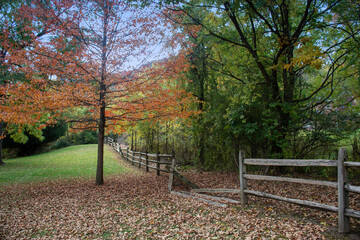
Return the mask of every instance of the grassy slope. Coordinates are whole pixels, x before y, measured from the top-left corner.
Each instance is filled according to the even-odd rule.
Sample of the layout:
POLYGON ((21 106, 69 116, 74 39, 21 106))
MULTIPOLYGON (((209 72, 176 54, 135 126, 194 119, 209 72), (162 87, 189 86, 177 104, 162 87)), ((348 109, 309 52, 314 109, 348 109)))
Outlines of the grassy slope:
MULTIPOLYGON (((5 160, 6 165, 0 167, 0 184, 15 183, 21 183, 39 181, 46 179, 73 178, 74 177, 94 177, 96 172, 97 150, 97 145, 93 144, 91 145, 82 145, 69 147, 38 155, 27 157, 5 160)), ((104 162, 104 176, 128 171, 130 170, 118 164, 115 154, 109 151, 105 151, 104 162)))

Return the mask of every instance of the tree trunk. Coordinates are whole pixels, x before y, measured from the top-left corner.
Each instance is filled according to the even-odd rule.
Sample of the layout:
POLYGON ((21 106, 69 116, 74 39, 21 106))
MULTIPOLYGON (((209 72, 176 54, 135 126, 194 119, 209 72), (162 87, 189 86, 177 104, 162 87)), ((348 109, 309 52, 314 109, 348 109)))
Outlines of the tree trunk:
POLYGON ((200 133, 199 146, 199 160, 201 164, 202 167, 206 166, 205 165, 205 145, 204 140, 205 142, 205 137, 203 132, 200 133))
POLYGON ((200 112, 197 122, 197 131, 195 131, 195 137, 198 157, 201 168, 205 168, 205 142, 204 144, 205 138, 205 127, 203 121, 203 116, 205 97, 205 89, 204 85, 207 78, 207 62, 206 64, 207 56, 206 51, 203 44, 198 44, 191 58, 193 68, 192 72, 194 80, 195 94, 198 98, 199 102, 198 105, 198 109, 200 112))
POLYGON ((100 110, 99 128, 97 129, 99 130, 98 137, 98 155, 97 162, 96 181, 96 185, 101 185, 104 183, 103 176, 103 169, 104 149, 104 143, 105 123, 105 105, 104 103, 100 110))
POLYGON ((131 134, 131 148, 132 152, 134 149, 133 145, 134 147, 134 145, 133 141, 134 143, 134 136, 133 132, 134 132, 132 129, 131 134))
POLYGON ((168 125, 167 127, 168 123, 166 121, 165 124, 165 154, 168 154, 168 125))
POLYGON ((100 111, 98 131, 98 155, 97 162, 96 181, 96 185, 103 185, 104 182, 103 177, 103 171, 104 149, 104 141, 106 117, 105 114, 106 104, 105 100, 106 92, 106 74, 107 52, 108 54, 107 47, 107 40, 109 13, 109 7, 106 2, 102 7, 104 12, 103 25, 102 48, 102 54, 101 58, 102 62, 101 67, 101 75, 99 85, 100 89, 99 96, 100 111))
POLYGON ((205 129, 203 118, 204 105, 203 102, 205 101, 204 86, 204 78, 200 79, 200 85, 199 110, 201 111, 198 120, 198 127, 200 128, 199 139, 198 137, 199 156, 199 160, 202 167, 206 166, 205 165, 205 129))
POLYGON ((105 120, 106 122, 105 115, 105 110, 106 106, 105 101, 105 92, 106 88, 105 84, 101 83, 100 86, 100 103, 101 103, 99 120, 98 135, 98 153, 97 164, 96 181, 96 185, 101 185, 104 183, 103 176, 103 168, 104 150, 104 146, 105 126, 105 120))
POLYGON ((3 134, 3 122, 0 121, 0 165, 1 165, 5 164, 2 159, 2 151, 3 141, 1 137, 3 134))
POLYGON ((158 124, 157 139, 157 152, 160 152, 160 125, 158 124))

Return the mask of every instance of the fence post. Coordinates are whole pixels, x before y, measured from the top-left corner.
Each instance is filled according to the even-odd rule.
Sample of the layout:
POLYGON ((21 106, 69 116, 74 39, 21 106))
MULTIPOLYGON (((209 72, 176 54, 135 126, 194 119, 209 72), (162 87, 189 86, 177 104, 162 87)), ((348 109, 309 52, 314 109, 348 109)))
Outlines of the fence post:
POLYGON ((145 162, 146 166, 146 172, 149 172, 149 164, 148 157, 148 153, 146 150, 145 160, 146 158, 145 162))
POLYGON ((340 148, 338 154, 338 229, 339 233, 348 233, 350 230, 350 218, 347 216, 345 216, 345 209, 348 208, 349 204, 348 192, 345 189, 345 184, 347 180, 347 176, 346 169, 344 165, 344 162, 346 158, 346 152, 345 148, 340 148))
POLYGON ((173 183, 174 173, 173 173, 175 166, 175 158, 173 157, 172 159, 169 178, 169 183, 168 188, 170 193, 172 190, 173 183))
POLYGON ((141 161, 142 153, 140 151, 139 158, 139 166, 137 167, 141 168, 141 161))
POLYGON ((241 200, 241 205, 243 206, 247 204, 248 202, 248 198, 244 190, 248 189, 247 188, 247 182, 245 178, 244 179, 244 174, 246 174, 246 166, 244 163, 245 156, 245 152, 242 150, 240 150, 239 153, 239 172, 240 182, 241 200))
POLYGON ((156 164, 157 170, 157 176, 161 175, 160 174, 160 158, 159 154, 161 153, 157 152, 156 156, 157 160, 156 164))
POLYGON ((118 151, 121 156, 124 157, 124 154, 121 148, 121 146, 122 145, 118 144, 118 150, 120 151, 118 151))
POLYGON ((129 160, 129 156, 128 158, 129 152, 129 147, 127 147, 126 154, 126 160, 129 160))

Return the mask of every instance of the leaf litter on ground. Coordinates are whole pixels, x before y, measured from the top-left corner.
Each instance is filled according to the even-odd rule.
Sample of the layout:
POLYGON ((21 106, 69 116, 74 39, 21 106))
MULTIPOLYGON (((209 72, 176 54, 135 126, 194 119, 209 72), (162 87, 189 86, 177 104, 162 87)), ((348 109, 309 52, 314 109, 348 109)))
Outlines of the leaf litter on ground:
MULTIPOLYGON (((168 189, 168 175, 155 176, 154 172, 148 173, 125 173, 107 177, 104 186, 97 186, 88 179, 79 179, 56 181, 48 181, 41 184, 36 183, 9 185, 0 188, 0 239, 187 239, 357 239, 352 235, 341 235, 336 233, 337 218, 335 213, 324 212, 272 200, 250 197, 248 206, 242 207, 238 204, 228 204, 226 208, 213 206, 197 200, 169 194, 168 189)), ((279 194, 284 196, 317 201, 336 206, 336 193, 334 189, 304 186, 270 182, 248 181, 249 189, 279 194)), ((201 187, 212 188, 239 188, 237 173, 204 172, 189 171, 185 175, 201 187)), ((360 200, 359 196, 351 196, 351 206, 355 209, 360 210, 359 204, 360 200)), ((219 196, 240 200, 239 194, 213 194, 213 196, 219 196)), ((360 221, 352 219, 351 224, 352 229, 360 229, 360 221)), ((175 189, 179 191, 190 190, 175 181, 175 189)))

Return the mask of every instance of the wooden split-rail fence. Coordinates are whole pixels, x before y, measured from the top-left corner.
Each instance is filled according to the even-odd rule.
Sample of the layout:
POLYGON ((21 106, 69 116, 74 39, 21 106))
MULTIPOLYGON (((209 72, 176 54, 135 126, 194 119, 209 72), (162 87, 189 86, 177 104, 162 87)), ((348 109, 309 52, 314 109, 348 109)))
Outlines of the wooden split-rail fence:
POLYGON ((291 203, 312 208, 316 208, 321 210, 335 212, 338 214, 338 231, 341 233, 348 233, 350 230, 350 217, 360 218, 360 211, 349 208, 349 192, 360 194, 360 186, 356 186, 352 185, 347 182, 347 168, 356 167, 360 167, 360 162, 352 162, 346 161, 346 153, 344 148, 339 148, 338 160, 333 160, 313 159, 309 160, 289 159, 267 159, 245 158, 244 151, 240 151, 239 155, 240 189, 193 189, 192 192, 223 193, 240 193, 241 197, 241 204, 245 206, 248 202, 248 195, 258 196, 291 203), (338 202, 337 206, 332 206, 320 203, 304 200, 289 198, 280 196, 258 191, 250 190, 247 187, 247 181, 249 179, 269 181, 277 181, 325 186, 337 188, 338 202), (314 179, 305 179, 284 177, 260 175, 246 174, 246 165, 271 166, 289 166, 304 167, 309 166, 313 167, 317 166, 328 167, 337 167, 337 174, 338 172, 337 182, 313 180, 314 179))
POLYGON ((108 144, 111 146, 127 160, 133 165, 137 165, 140 169, 142 166, 145 168, 146 172, 149 172, 149 169, 155 169, 158 176, 160 175, 160 172, 165 172, 169 173, 169 169, 165 166, 171 166, 173 161, 174 162, 176 161, 174 160, 173 155, 156 153, 156 154, 151 153, 147 153, 130 150, 129 148, 121 148, 120 144, 116 143, 113 139, 108 137, 107 140, 108 144))
POLYGON ((173 184, 173 180, 175 176, 178 179, 186 185, 194 189, 199 187, 189 180, 178 171, 175 166, 176 161, 173 155, 156 153, 157 154, 142 152, 134 151, 127 148, 121 148, 120 144, 116 143, 112 138, 108 137, 106 139, 108 144, 114 148, 124 159, 128 160, 131 164, 140 168, 143 166, 148 173, 150 169, 154 169, 159 177, 160 172, 164 172, 169 173, 169 182, 168 187, 170 192, 172 192, 173 184))
POLYGON ((127 160, 133 164, 138 164, 140 169, 143 164, 148 172, 150 167, 156 170, 157 176, 162 172, 170 173, 169 191, 174 194, 185 197, 189 197, 218 206, 223 207, 227 205, 216 201, 223 201, 235 203, 241 203, 243 206, 248 204, 248 195, 273 199, 303 206, 338 213, 338 229, 339 233, 348 233, 350 230, 350 217, 360 218, 360 211, 349 208, 349 193, 360 194, 360 186, 356 186, 352 185, 347 182, 347 168, 360 167, 360 162, 354 162, 346 161, 346 150, 340 147, 337 160, 311 159, 269 159, 245 158, 244 150, 239 152, 239 169, 240 189, 210 189, 200 188, 180 174, 175 167, 175 159, 172 155, 164 154, 152 154, 132 151, 128 149, 121 149, 119 144, 115 143, 111 138, 108 138, 108 143, 127 160), (247 180, 252 180, 275 181, 316 185, 337 188, 338 202, 337 206, 328 205, 321 203, 298 199, 284 197, 259 191, 249 190, 247 187, 247 180), (246 169, 246 165, 271 166, 319 167, 337 167, 337 182, 315 180, 274 176, 247 174, 246 169), (191 192, 176 192, 172 191, 173 177, 176 177, 184 183, 192 188, 191 192), (239 193, 241 196, 241 202, 231 199, 206 195, 199 193, 239 193), (161 168, 160 165, 165 165, 165 168, 161 168))

